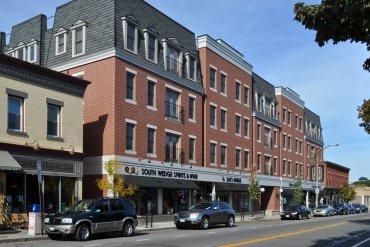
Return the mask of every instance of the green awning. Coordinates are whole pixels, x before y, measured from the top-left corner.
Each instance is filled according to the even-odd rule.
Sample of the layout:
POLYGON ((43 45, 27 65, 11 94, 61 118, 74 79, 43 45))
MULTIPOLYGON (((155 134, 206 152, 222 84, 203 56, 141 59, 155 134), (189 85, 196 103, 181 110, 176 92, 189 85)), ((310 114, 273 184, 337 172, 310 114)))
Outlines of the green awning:
POLYGON ((0 170, 14 171, 18 171, 22 169, 22 168, 16 160, 10 155, 8 151, 6 151, 0 150, 0 170))

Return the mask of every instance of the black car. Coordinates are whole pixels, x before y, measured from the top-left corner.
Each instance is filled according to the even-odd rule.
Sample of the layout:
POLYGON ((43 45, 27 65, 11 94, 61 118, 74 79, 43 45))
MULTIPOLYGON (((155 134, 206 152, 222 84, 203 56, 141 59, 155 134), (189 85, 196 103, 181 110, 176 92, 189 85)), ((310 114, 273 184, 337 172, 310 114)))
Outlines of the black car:
POLYGON ((203 202, 192 206, 187 210, 183 210, 178 212, 175 216, 174 222, 178 230, 188 226, 197 226, 201 229, 208 229, 209 225, 220 224, 225 224, 230 227, 233 227, 235 224, 235 216, 234 211, 227 203, 221 202, 203 202))
POLYGON ((352 208, 353 206, 355 210, 355 213, 363 213, 363 209, 361 204, 357 203, 352 204, 352 208))
POLYGON ((133 235, 138 223, 137 218, 137 214, 133 206, 128 199, 120 198, 102 198, 98 199, 88 199, 79 201, 69 210, 65 212, 48 215, 44 220, 44 228, 50 239, 59 239, 64 236, 74 236, 76 240, 83 241, 89 240, 93 234, 100 233, 117 232, 121 232, 123 236, 129 236, 133 235))
POLYGON ((343 203, 338 203, 333 206, 335 211, 335 214, 340 215, 338 214, 344 215, 348 215, 350 213, 347 204, 343 203))
POLYGON ((309 219, 312 217, 312 213, 311 210, 304 206, 290 206, 281 214, 281 218, 282 220, 287 219, 299 219, 305 218, 309 219))
POLYGON ((349 210, 349 214, 355 214, 359 212, 353 205, 349 204, 347 204, 347 206, 349 210))
POLYGON ((361 205, 362 213, 368 213, 368 207, 365 205, 361 205))

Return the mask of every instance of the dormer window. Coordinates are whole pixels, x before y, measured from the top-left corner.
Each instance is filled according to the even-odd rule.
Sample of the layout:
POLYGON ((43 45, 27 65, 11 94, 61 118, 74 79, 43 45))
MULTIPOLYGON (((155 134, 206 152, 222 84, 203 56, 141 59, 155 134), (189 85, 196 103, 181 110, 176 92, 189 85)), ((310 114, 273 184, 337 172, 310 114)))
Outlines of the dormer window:
POLYGON ((157 36, 153 33, 155 33, 155 29, 151 30, 145 29, 144 32, 145 41, 145 45, 146 59, 151 61, 155 63, 158 63, 158 41, 157 36))
POLYGON ((180 76, 184 75, 183 74, 183 53, 181 50, 180 43, 179 45, 178 41, 174 38, 163 39, 164 61, 165 69, 169 71, 173 72, 180 76))
POLYGON ((187 73, 188 79, 195 81, 197 77, 197 61, 194 57, 189 54, 186 54, 187 62, 187 73))
POLYGON ((85 54, 86 46, 86 23, 82 21, 77 21, 73 26, 71 29, 72 31, 72 57, 80 56, 81 55, 85 54))
POLYGON ((15 51, 15 57, 21 60, 26 61, 26 49, 24 43, 19 43, 17 46, 17 47, 15 51))
POLYGON ((123 18, 123 30, 124 42, 124 46, 125 50, 127 50, 136 54, 138 53, 138 29, 136 24, 135 23, 135 18, 131 16, 128 16, 123 18))
POLYGON ((67 37, 67 35, 66 30, 65 30, 61 28, 61 29, 58 30, 57 34, 55 34, 55 40, 56 44, 55 49, 55 54, 58 55, 66 53, 67 37))
POLYGON ((28 48, 24 51, 26 52, 27 60, 28 62, 33 63, 37 62, 37 53, 38 45, 36 40, 32 39, 30 39, 27 44, 26 47, 28 48))

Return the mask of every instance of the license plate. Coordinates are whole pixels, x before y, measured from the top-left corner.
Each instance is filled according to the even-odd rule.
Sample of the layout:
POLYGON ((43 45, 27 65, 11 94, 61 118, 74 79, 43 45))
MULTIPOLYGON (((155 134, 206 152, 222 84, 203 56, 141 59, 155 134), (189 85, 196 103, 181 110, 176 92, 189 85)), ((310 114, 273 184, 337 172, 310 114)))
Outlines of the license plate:
POLYGON ((185 219, 180 219, 180 222, 183 222, 181 223, 185 222, 185 219))
POLYGON ((286 218, 289 218, 291 216, 287 215, 286 214, 286 218))
POLYGON ((55 227, 49 227, 49 231, 55 231, 55 227))

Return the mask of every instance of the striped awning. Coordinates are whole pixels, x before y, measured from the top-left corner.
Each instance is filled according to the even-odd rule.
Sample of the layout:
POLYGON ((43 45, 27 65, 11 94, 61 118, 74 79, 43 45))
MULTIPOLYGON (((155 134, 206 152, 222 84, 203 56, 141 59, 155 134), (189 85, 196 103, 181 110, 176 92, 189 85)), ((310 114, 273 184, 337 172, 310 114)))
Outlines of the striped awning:
POLYGON ((22 169, 22 168, 18 162, 10 155, 8 151, 0 150, 0 170, 14 171, 18 171, 22 169))

